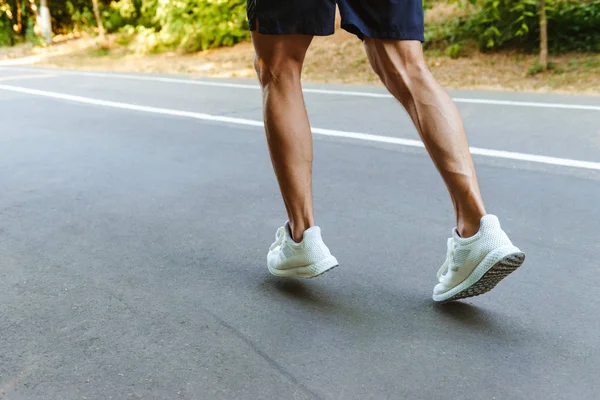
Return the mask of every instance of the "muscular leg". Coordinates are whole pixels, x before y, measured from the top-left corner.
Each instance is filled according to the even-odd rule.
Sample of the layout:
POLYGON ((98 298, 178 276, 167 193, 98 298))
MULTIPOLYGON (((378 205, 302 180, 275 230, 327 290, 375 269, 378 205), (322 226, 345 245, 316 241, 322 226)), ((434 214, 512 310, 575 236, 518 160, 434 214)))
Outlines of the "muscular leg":
POLYGON ((383 40, 366 38, 365 47, 371 65, 387 88, 408 112, 419 132, 426 147, 448 188, 455 208, 458 232, 463 237, 470 237, 478 232, 481 218, 486 213, 477 180, 462 121, 457 109, 449 96, 430 73, 424 61, 421 42, 415 41, 383 40))
POLYGON ((264 114, 265 127, 271 158, 289 218, 290 226, 294 240, 300 241, 305 230, 314 225, 312 196, 312 165, 313 155, 312 138, 301 86, 301 72, 305 54, 312 40, 312 36, 302 35, 263 35, 252 31, 253 42, 256 52, 255 67, 263 90, 264 114))

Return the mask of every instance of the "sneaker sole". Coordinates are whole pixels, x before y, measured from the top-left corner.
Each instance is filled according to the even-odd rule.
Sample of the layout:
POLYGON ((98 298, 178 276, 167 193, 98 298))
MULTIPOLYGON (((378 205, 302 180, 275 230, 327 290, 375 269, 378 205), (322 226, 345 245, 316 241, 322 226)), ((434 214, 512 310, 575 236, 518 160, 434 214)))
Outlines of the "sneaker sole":
POLYGON ((521 266, 525 260, 525 254, 515 247, 513 247, 514 250, 500 258, 501 259, 494 263, 489 268, 485 268, 487 263, 485 259, 469 276, 465 281, 454 288, 444 293, 433 296, 434 301, 441 302, 448 302, 481 295, 490 291, 501 281, 521 266))
POLYGON ((268 265, 268 270, 272 275, 280 277, 287 277, 306 278, 308 279, 317 277, 339 266, 337 259, 333 256, 330 256, 316 263, 307 266, 287 269, 276 269, 268 265))

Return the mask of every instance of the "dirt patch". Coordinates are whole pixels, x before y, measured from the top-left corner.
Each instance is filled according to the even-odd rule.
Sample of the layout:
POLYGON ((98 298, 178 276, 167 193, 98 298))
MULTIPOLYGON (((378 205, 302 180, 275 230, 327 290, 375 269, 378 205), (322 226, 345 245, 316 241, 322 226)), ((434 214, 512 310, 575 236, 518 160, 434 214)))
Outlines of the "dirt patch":
MULTIPOLYGON (((66 38, 46 50, 25 45, 7 49, 0 49, 0 65, 10 64, 93 70, 189 74, 195 76, 226 77, 254 77, 253 62, 253 49, 251 43, 245 42, 233 47, 187 55, 172 53, 139 55, 131 46, 121 44, 119 37, 111 36, 101 45, 92 37, 66 38)), ((428 51, 425 56, 435 77, 446 87, 461 89, 511 90, 545 92, 600 94, 600 54, 570 54, 553 57, 554 70, 532 76, 528 72, 536 62, 537 56, 517 53, 502 53, 486 54, 475 52, 464 58, 452 59, 436 51, 428 51)), ((342 30, 332 36, 315 39, 307 57, 304 72, 304 80, 318 82, 366 84, 378 83, 378 79, 370 68, 360 41, 342 30)), ((458 12, 450 7, 446 12, 451 13, 458 12)))

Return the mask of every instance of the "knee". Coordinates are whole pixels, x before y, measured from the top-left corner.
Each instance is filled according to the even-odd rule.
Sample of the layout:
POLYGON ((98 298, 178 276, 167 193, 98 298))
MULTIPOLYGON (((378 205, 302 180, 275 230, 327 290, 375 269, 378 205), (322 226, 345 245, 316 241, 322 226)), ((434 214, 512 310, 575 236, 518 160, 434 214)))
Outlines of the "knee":
POLYGON ((256 55, 254 63, 254 67, 260 83, 263 88, 273 85, 282 84, 296 80, 300 80, 302 65, 302 61, 289 57, 277 57, 266 59, 256 55))

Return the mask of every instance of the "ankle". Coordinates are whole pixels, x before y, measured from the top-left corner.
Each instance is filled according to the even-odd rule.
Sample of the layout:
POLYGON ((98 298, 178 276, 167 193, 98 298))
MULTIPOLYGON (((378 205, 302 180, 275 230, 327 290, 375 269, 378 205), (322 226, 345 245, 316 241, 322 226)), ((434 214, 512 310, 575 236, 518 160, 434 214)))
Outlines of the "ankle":
POLYGON ((314 226, 314 221, 307 219, 305 220, 303 219, 298 221, 294 221, 290 220, 289 224, 290 228, 290 233, 293 240, 297 243, 302 242, 304 233, 306 230, 314 226))
POLYGON ((469 238, 477 234, 480 230, 481 220, 487 213, 481 201, 480 202, 474 201, 473 203, 465 202, 467 206, 459 207, 457 209, 457 230, 459 235, 463 238, 469 238))
POLYGON ((480 231, 481 218, 475 218, 468 220, 462 219, 457 222, 457 230, 459 235, 463 238, 469 238, 474 236, 480 231))
POLYGON ((458 224, 457 230, 461 238, 465 238, 466 239, 475 236, 479 230, 479 225, 475 226, 476 225, 464 225, 458 224))

